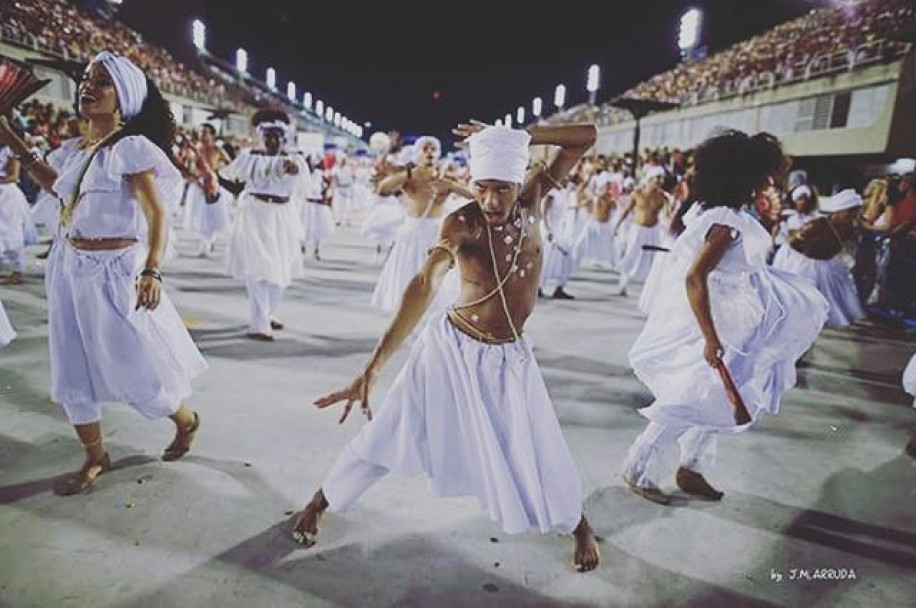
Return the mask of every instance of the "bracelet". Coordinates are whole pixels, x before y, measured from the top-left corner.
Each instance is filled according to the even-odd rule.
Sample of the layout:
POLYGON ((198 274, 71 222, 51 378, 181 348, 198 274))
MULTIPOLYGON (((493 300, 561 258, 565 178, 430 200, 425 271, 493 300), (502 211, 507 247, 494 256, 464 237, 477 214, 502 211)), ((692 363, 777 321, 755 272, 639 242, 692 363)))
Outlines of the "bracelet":
POLYGON ((148 269, 141 270, 140 277, 149 277, 155 279, 161 283, 163 279, 160 271, 156 269, 148 269))
POLYGON ((25 154, 18 157, 23 169, 27 171, 37 162, 41 160, 39 156, 34 152, 30 151, 25 154))

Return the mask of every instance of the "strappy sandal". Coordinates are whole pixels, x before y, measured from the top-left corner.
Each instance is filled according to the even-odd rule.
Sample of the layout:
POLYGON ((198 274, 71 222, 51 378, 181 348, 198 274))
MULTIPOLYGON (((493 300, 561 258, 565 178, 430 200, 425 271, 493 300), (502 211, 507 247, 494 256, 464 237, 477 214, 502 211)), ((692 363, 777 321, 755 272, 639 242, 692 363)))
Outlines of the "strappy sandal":
POLYGON ((174 439, 165 450, 162 456, 162 461, 175 461, 181 458, 189 451, 195 435, 200 426, 200 419, 198 414, 194 411, 194 422, 188 429, 181 429, 179 428, 174 439))
POLYGON ((644 488, 637 485, 625 476, 623 476, 623 481, 630 490, 636 494, 652 502, 662 505, 670 505, 670 497, 657 488, 644 488))
POLYGON ((53 485, 53 489, 54 493, 59 496, 68 496, 86 493, 91 490, 97 478, 103 474, 111 471, 111 464, 109 454, 106 452, 100 461, 87 463, 78 471, 67 476, 53 485), (98 471, 93 473, 94 469, 98 471))
MULTIPOLYGON (((305 530, 302 526, 305 516, 305 509, 298 514, 293 526, 292 537, 296 543, 306 548, 310 548, 317 543, 318 535, 318 531, 314 531, 305 530)), ((323 513, 320 513, 316 521, 316 525, 321 520, 323 513)))

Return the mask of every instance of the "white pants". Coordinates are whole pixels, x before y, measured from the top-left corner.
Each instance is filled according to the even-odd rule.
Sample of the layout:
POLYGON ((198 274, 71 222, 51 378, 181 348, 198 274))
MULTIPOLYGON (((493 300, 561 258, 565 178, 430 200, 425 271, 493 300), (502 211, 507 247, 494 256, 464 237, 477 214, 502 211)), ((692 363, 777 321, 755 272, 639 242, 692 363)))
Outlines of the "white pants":
POLYGON ((3 256, 11 267, 13 271, 20 273, 24 273, 26 269, 26 258, 24 249, 10 249, 3 252, 3 256))
POLYGON ((660 469, 663 464, 664 456, 670 446, 677 442, 680 446, 680 457, 679 466, 705 476, 715 463, 717 441, 716 432, 688 426, 673 426, 663 425, 656 422, 650 422, 642 434, 638 436, 630 448, 628 454, 621 467, 621 472, 625 478, 640 487, 658 489, 661 476, 660 469))
MULTIPOLYGON (((181 402, 174 399, 172 394, 168 393, 156 397, 147 402, 140 403, 132 402, 127 404, 148 419, 158 419, 175 414, 181 406, 181 402)), ((73 425, 81 425, 99 422, 102 417, 102 404, 97 402, 75 403, 65 402, 61 404, 67 416, 69 422, 73 425)))
POLYGON ((272 335, 270 323, 284 292, 284 288, 266 281, 248 278, 246 284, 250 305, 250 332, 272 335))
POLYGON ((348 510, 356 503, 363 493, 388 473, 388 469, 379 465, 365 461, 358 456, 348 444, 338 457, 321 486, 330 510, 336 512, 343 512, 348 510))

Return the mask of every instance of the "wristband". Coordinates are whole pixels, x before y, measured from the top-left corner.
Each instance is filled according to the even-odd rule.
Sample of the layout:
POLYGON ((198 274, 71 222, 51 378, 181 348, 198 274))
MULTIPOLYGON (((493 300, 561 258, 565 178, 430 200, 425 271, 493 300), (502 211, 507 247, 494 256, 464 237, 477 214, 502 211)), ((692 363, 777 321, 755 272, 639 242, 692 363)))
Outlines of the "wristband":
POLYGON ((41 160, 39 156, 34 152, 30 151, 25 154, 18 157, 23 169, 27 171, 37 162, 41 160))
POLYGON ((155 279, 161 283, 162 281, 162 275, 160 271, 156 269, 148 269, 148 268, 141 271, 140 276, 143 277, 149 277, 155 279))

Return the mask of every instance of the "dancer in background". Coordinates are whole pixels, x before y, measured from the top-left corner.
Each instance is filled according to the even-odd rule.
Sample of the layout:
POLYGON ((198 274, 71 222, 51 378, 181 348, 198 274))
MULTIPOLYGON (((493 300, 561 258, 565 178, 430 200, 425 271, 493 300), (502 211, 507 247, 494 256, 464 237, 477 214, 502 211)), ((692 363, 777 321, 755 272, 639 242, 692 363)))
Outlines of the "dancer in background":
POLYGON ((575 537, 574 563, 583 571, 595 569, 599 561, 598 543, 583 513, 581 481, 564 439, 531 347, 521 332, 534 307, 541 263, 538 213, 541 197, 561 180, 594 142, 596 131, 590 124, 532 128, 532 133, 476 124, 457 127, 456 135, 469 136, 471 171, 476 200, 450 215, 419 273, 411 279, 397 312, 363 371, 345 388, 315 401, 320 408, 346 401, 342 423, 357 400, 369 421, 360 434, 346 446, 324 481, 294 523, 293 537, 308 547, 316 543, 320 519, 325 510, 345 511, 388 472, 406 474, 427 473, 438 495, 475 495, 490 518, 500 523, 506 533, 559 530, 575 537), (451 267, 456 265, 462 274, 460 301, 426 325, 374 420, 368 395, 383 366, 417 326, 451 267), (529 145, 557 145, 561 149, 549 166, 540 164, 526 177, 529 145))
POLYGON ((310 178, 302 182, 307 189, 301 197, 301 213, 303 229, 303 252, 313 246, 313 256, 316 261, 321 261, 320 248, 320 243, 334 233, 335 223, 331 208, 330 194, 329 190, 330 186, 321 167, 321 160, 316 165, 309 162, 310 178))
MULTIPOLYGON (((428 250, 435 242, 442 219, 444 201, 453 193, 468 199, 473 198, 473 194, 461 185, 440 176, 437 165, 441 152, 439 141, 435 137, 424 136, 417 139, 414 145, 414 159, 415 165, 411 164, 382 180, 378 187, 380 196, 391 196, 403 190, 407 213, 405 229, 396 242, 382 270, 371 298, 371 304, 389 313, 397 309, 406 286, 425 263, 428 250)), ((440 292, 440 299, 433 308, 448 305, 447 301, 454 289, 446 288, 440 292)))
POLYGON ((280 110, 259 110, 252 118, 252 124, 262 139, 263 149, 244 151, 219 172, 225 178, 246 183, 239 197, 239 212, 232 229, 228 250, 228 273, 245 282, 250 304, 249 338, 260 341, 274 341, 273 331, 283 329, 283 324, 274 316, 284 291, 303 272, 301 257, 302 225, 298 206, 291 203, 298 181, 309 179, 308 167, 302 154, 286 152, 285 146, 291 137, 288 116, 280 110))
POLYGON ((774 268, 801 276, 812 283, 827 300, 830 306, 830 311, 826 326, 833 328, 843 328, 864 317, 864 313, 850 269, 851 253, 856 237, 855 224, 863 203, 862 198, 853 190, 845 190, 821 202, 821 208, 828 216, 809 221, 803 228, 790 233, 787 245, 780 248, 773 261, 774 268))
POLYGON ((551 189, 544 198, 541 213, 541 227, 545 240, 543 259, 538 293, 538 297, 544 297, 545 292, 551 284, 556 285, 552 297, 558 299, 575 299, 565 289, 569 279, 577 267, 576 249, 571 237, 573 229, 571 224, 574 219, 570 211, 570 199, 575 197, 575 191, 564 187, 551 189))
POLYGON ((17 184, 20 178, 20 163, 9 146, 1 146, 0 151, 0 254, 11 266, 11 275, 1 282, 7 285, 20 285, 26 268, 25 245, 37 242, 37 235, 27 199, 17 184))
POLYGON ((627 295, 627 288, 630 282, 642 282, 646 280, 650 271, 654 254, 644 247, 660 247, 665 227, 659 219, 668 206, 669 201, 667 193, 661 188, 666 172, 660 167, 654 166, 648 168, 643 179, 643 185, 631 194, 630 201, 617 221, 614 233, 615 237, 620 234, 621 227, 632 212, 633 220, 626 232, 624 252, 618 264, 619 280, 615 295, 627 295))
POLYGON ((660 489, 665 453, 674 443, 680 443, 681 454, 675 482, 684 492, 719 501, 723 494, 711 486, 705 478, 714 465, 718 432, 743 432, 751 423, 739 425, 730 405, 731 398, 717 369, 728 369, 753 422, 763 413, 777 414, 782 394, 796 383, 795 362, 811 347, 827 319, 828 304, 812 285, 801 278, 771 269, 765 261, 772 245, 771 235, 745 209, 771 180, 780 178, 786 162, 777 139, 764 133, 751 137, 738 131, 726 131, 705 141, 697 150, 693 185, 695 199, 703 202, 703 211, 687 220, 687 227, 674 243, 666 282, 657 295, 664 306, 652 306, 646 325, 630 351, 630 361, 638 378, 654 393, 654 403, 640 411, 650 422, 633 444, 620 470, 629 489, 654 502, 667 505, 670 497, 660 489))
POLYGON ((389 251, 402 231, 406 216, 405 210, 397 194, 382 195, 378 193, 379 184, 389 176, 404 169, 396 160, 396 155, 391 152, 392 140, 386 133, 376 132, 370 138, 370 147, 377 157, 372 169, 370 180, 373 195, 371 205, 366 215, 361 234, 377 242, 376 255, 381 256, 383 250, 389 251))
POLYGON ((167 102, 144 72, 127 58, 103 51, 91 61, 78 88, 80 114, 90 123, 85 137, 69 140, 58 172, 38 159, 11 129, 5 119, 0 119, 0 139, 12 147, 35 182, 67 202, 61 216, 61 232, 49 257, 46 276, 52 401, 61 403, 85 450, 84 466, 55 485, 57 494, 70 495, 87 491, 112 466, 101 435, 101 403, 125 402, 150 420, 169 416, 177 426, 175 438, 162 455, 163 460, 178 460, 188 451, 200 423, 198 415, 180 404, 191 395, 191 380, 207 367, 162 287, 161 266, 167 239, 167 199, 180 195, 181 175, 170 156, 176 127, 167 102))
POLYGON ((189 142, 182 150, 183 165, 190 182, 185 197, 185 215, 183 223, 184 227, 196 231, 199 236, 198 257, 206 257, 214 250, 216 235, 226 229, 230 223, 228 206, 232 196, 228 191, 221 187, 218 181, 217 172, 231 161, 225 151, 216 145, 216 130, 210 123, 204 123, 201 128, 200 142, 196 144, 189 142))

